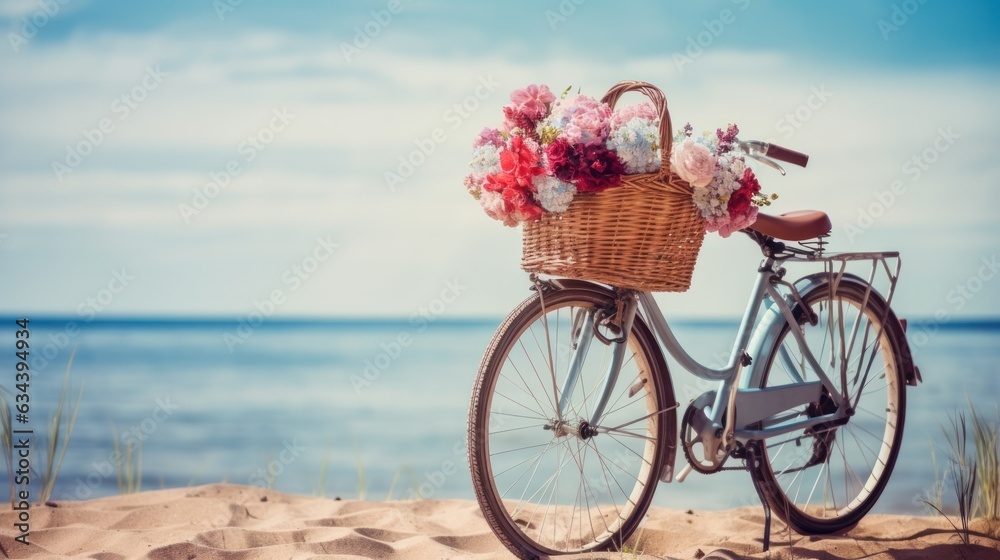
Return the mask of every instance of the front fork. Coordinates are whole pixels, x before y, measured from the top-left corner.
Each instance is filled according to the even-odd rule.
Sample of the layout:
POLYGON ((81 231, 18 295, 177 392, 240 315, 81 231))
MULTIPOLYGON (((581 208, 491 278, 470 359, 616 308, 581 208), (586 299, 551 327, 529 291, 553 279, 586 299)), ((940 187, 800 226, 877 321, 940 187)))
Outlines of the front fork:
POLYGON ((615 387, 627 348, 628 336, 631 331, 638 306, 638 299, 633 291, 621 291, 617 299, 617 306, 614 315, 609 315, 603 310, 588 310, 583 312, 582 318, 574 317, 573 327, 574 335, 572 354, 568 373, 561 390, 558 402, 557 415, 559 420, 564 420, 570 400, 594 336, 613 346, 612 357, 601 385, 601 391, 596 405, 589 420, 590 426, 598 426, 615 387), (617 337, 609 338, 600 333, 599 329, 606 324, 620 329, 617 337))

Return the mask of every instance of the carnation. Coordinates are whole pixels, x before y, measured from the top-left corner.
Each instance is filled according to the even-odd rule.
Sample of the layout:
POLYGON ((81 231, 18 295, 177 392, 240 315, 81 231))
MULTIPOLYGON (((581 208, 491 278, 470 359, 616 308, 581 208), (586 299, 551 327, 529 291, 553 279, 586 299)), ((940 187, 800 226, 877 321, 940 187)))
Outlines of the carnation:
POLYGON ((555 176, 563 181, 575 183, 578 192, 597 192, 621 184, 621 175, 625 173, 625 166, 614 152, 603 146, 583 145, 571 145, 566 140, 560 139, 546 146, 546 159, 555 176))
POLYGON ((479 198, 480 204, 487 215, 497 220, 502 222, 509 227, 514 227, 518 225, 517 221, 507 210, 507 204, 502 194, 498 192, 492 192, 484 190, 479 198))
POLYGON ((653 104, 646 102, 612 110, 610 106, 587 95, 563 95, 558 99, 546 85, 532 84, 511 93, 510 103, 503 108, 503 121, 499 128, 483 128, 474 140, 469 172, 463 179, 464 186, 489 216, 509 226, 540 219, 544 213, 566 213, 577 196, 595 193, 621 185, 624 174, 645 174, 670 171, 691 185, 692 199, 705 223, 705 228, 724 237, 749 226, 756 220, 759 206, 769 204, 777 195, 761 195, 759 182, 739 151, 738 126, 732 125, 696 136, 688 123, 675 137, 669 154, 662 154, 660 113, 653 104))
POLYGON ((529 133, 533 132, 539 120, 547 114, 550 104, 555 101, 555 96, 547 86, 531 84, 525 88, 516 90, 510 94, 511 103, 503 108, 505 118, 504 123, 504 128, 508 133, 518 129, 529 133))

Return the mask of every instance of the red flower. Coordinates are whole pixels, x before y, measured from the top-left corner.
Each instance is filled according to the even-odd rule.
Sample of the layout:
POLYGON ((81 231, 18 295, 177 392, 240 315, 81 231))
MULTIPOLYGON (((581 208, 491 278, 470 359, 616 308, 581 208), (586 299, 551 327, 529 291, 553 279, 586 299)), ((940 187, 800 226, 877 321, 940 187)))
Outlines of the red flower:
POLYGON ((749 188, 752 195, 758 194, 761 189, 759 182, 753 172, 750 168, 746 168, 742 177, 738 182, 745 188, 749 188))
POLYGON ((554 176, 564 181, 575 183, 579 192, 598 192, 621 183, 621 175, 625 173, 625 167, 615 152, 608 150, 604 145, 571 145, 562 139, 558 139, 546 146, 546 155, 554 176))
POLYGON ((519 221, 530 221, 540 219, 543 209, 535 203, 533 198, 528 191, 517 187, 508 187, 503 190, 503 196, 506 203, 505 210, 509 213, 514 215, 519 221))
POLYGON ((577 188, 579 192, 599 192, 607 188, 621 185, 621 175, 625 173, 625 167, 615 152, 609 150, 603 145, 596 146, 587 146, 582 148, 581 164, 576 179, 577 188))
POLYGON ((545 152, 549 166, 555 176, 561 180, 568 182, 572 182, 575 178, 580 162, 579 157, 575 150, 563 139, 557 139, 551 143, 545 148, 545 152))
POLYGON ((514 136, 511 140, 509 147, 500 151, 499 155, 501 172, 496 175, 495 182, 504 186, 517 186, 533 190, 533 177, 544 173, 544 169, 539 166, 539 154, 519 136, 514 136))
POLYGON ((750 211, 753 194, 750 188, 743 187, 732 193, 728 202, 727 206, 730 216, 742 216, 750 211))

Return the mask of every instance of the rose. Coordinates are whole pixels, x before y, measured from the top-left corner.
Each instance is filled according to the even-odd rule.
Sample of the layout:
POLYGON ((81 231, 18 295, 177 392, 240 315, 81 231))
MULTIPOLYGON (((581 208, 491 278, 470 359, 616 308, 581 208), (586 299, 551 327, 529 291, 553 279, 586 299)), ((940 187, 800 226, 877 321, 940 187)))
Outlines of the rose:
POLYGON ((693 139, 689 138, 674 144, 670 158, 671 169, 681 178, 695 187, 705 187, 711 182, 715 174, 717 163, 717 157, 705 146, 698 143, 693 139))
POLYGON ((730 197, 727 204, 727 209, 730 216, 734 217, 746 215, 750 210, 753 193, 749 187, 743 187, 734 192, 730 197))

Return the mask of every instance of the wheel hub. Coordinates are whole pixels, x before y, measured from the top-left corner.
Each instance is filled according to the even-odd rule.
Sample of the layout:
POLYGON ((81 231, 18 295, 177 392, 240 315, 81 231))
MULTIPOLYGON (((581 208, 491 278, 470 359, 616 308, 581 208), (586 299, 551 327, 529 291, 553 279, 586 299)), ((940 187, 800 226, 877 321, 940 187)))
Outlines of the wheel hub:
POLYGON ((552 420, 548 423, 543 425, 543 429, 553 431, 555 437, 575 436, 584 441, 595 436, 599 433, 597 429, 588 422, 582 419, 575 422, 571 422, 563 420, 552 420))

